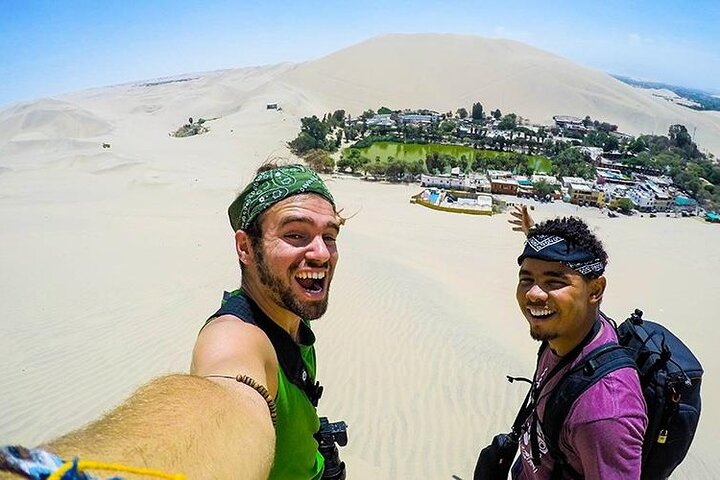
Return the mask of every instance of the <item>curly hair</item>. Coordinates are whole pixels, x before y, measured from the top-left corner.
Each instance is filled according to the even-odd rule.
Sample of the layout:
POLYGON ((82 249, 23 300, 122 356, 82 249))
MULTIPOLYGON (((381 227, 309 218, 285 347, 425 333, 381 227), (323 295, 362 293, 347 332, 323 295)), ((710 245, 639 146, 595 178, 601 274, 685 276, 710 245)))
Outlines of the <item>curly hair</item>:
MULTIPOLYGON (((590 252, 607 266, 608 260, 608 256, 602 243, 590 229, 584 221, 576 217, 564 217, 562 218, 556 218, 542 222, 533 226, 528 233, 528 237, 540 235, 555 235, 564 239, 575 246, 586 250, 590 252)), ((591 273, 588 277, 594 277, 591 273)))

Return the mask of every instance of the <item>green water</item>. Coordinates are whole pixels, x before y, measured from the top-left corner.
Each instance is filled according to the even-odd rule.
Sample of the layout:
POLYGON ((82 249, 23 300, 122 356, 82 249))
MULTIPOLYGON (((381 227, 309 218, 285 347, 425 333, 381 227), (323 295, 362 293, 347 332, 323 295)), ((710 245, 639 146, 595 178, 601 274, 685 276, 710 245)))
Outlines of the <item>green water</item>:
POLYGON ((469 161, 473 161, 476 150, 470 147, 458 145, 432 144, 409 144, 389 142, 379 142, 367 147, 359 149, 361 155, 372 160, 379 156, 382 161, 384 161, 391 156, 398 159, 409 162, 426 159, 427 154, 435 152, 441 155, 447 154, 459 159, 464 154, 469 161))
POLYGON ((551 172, 552 165, 552 161, 548 158, 541 156, 530 156, 528 162, 528 166, 536 172, 542 172, 547 173, 551 172))
MULTIPOLYGON (((485 157, 508 157, 514 154, 510 152, 501 152, 489 150, 477 150, 467 146, 459 145, 435 144, 422 144, 387 142, 379 142, 367 147, 359 149, 360 155, 374 161, 378 156, 383 163, 390 157, 407 162, 426 159, 427 154, 436 152, 440 155, 447 154, 459 160, 464 155, 471 164, 477 153, 485 157)), ((536 171, 549 172, 552 165, 551 160, 544 156, 528 155, 528 165, 536 171)), ((344 153, 348 153, 351 148, 347 148, 344 153)))

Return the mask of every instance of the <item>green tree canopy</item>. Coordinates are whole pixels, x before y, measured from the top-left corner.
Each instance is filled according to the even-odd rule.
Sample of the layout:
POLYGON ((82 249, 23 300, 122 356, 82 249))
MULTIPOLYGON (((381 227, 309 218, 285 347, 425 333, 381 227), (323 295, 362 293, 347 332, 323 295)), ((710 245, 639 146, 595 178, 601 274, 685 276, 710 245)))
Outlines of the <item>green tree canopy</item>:
POLYGON ((502 117, 498 126, 499 130, 514 130, 517 126, 517 115, 514 113, 510 113, 502 117))
POLYGON ((541 180, 534 183, 533 188, 535 193, 544 198, 546 195, 550 195, 556 191, 556 186, 552 185, 545 180, 541 180))
POLYGON ((426 155, 426 166, 428 172, 436 174, 443 173, 446 169, 448 165, 447 165, 445 157, 440 156, 439 152, 433 152, 426 155))
POLYGON ((475 102, 477 103, 473 103, 471 111, 471 116, 473 120, 482 120, 483 118, 483 108, 480 102, 475 102))
POLYGON ((314 116, 301 118, 301 130, 297 138, 289 143, 291 150, 298 155, 303 155, 313 149, 334 149, 335 140, 328 143, 326 139, 329 129, 328 125, 319 120, 317 116, 313 115, 314 116))
POLYGON ((335 164, 334 160, 330 156, 327 151, 320 149, 315 149, 306 153, 303 158, 310 168, 320 173, 330 173, 334 170, 335 164))
POLYGON ((553 173, 557 176, 574 176, 586 179, 594 179, 596 176, 596 171, 594 165, 588 163, 578 149, 574 148, 566 148, 557 155, 553 160, 553 173))
POLYGON ((456 122, 451 120, 445 120, 440 123, 439 128, 442 133, 447 135, 455 131, 456 127, 456 122))
POLYGON ((635 208, 635 204, 629 198, 625 197, 621 198, 617 201, 617 208, 622 212, 626 214, 628 214, 635 208))

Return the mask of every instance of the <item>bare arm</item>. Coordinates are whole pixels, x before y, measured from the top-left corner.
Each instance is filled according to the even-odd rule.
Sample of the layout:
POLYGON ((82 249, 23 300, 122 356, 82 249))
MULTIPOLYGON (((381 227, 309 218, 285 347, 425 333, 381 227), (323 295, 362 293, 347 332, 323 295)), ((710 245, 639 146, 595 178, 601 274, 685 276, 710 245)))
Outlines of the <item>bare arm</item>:
POLYGON ((243 392, 223 387, 212 381, 191 375, 173 375, 155 380, 143 387, 124 403, 103 418, 78 431, 66 435, 48 444, 47 449, 65 459, 71 459, 77 456, 84 459, 151 468, 172 473, 183 473, 187 478, 199 479, 235 478, 240 471, 244 478, 266 479, 273 459, 274 431, 264 403, 254 401, 253 397, 243 392), (268 446, 264 448, 254 448, 258 445, 268 446))
MULTIPOLYGON (((121 405, 102 418, 77 431, 65 435, 41 447, 57 455, 64 460, 80 459, 142 467, 173 473, 180 473, 193 480, 235 478, 264 479, 268 477, 274 456, 275 434, 267 402, 253 388, 231 379, 208 379, 201 376, 210 374, 247 375, 268 388, 274 398, 277 390, 277 361, 270 342, 259 329, 231 317, 222 317, 209 324, 199 335, 193 354, 192 375, 172 375, 154 380, 140 389, 121 405)), ((0 478, 21 478, 1 473, 0 478)), ((146 478, 123 474, 123 478, 146 478)))

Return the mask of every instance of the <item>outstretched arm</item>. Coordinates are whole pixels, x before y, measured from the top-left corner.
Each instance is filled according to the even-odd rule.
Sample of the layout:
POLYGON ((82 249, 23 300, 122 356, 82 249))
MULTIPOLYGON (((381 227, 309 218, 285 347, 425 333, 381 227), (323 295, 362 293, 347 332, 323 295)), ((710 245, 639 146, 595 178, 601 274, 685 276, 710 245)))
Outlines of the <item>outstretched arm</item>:
MULTIPOLYGON (((220 317, 203 329, 195 347, 191 375, 172 375, 156 379, 141 388, 122 404, 103 417, 81 429, 63 436, 41 447, 67 461, 74 458, 146 468, 184 475, 191 480, 235 478, 264 479, 268 477, 274 458, 275 434, 267 402, 256 390, 231 378, 203 378, 204 374, 221 374, 233 377, 239 374, 251 376, 258 384, 268 387, 273 398, 277 392, 277 360, 267 338, 256 328, 239 321, 220 317)), ((21 478, 0 472, 0 479, 21 478)), ((144 478, 121 473, 122 478, 144 478)))
POLYGON ((241 471, 243 478, 266 479, 272 464, 274 440, 274 431, 264 401, 256 401, 253 393, 227 387, 207 379, 190 375, 172 375, 154 380, 140 389, 124 403, 99 420, 82 429, 50 442, 45 448, 66 460, 74 458, 121 464, 183 474, 189 479, 237 478, 241 471))
POLYGON ((535 223, 529 213, 526 205, 519 206, 515 205, 514 210, 509 213, 515 218, 507 221, 513 225, 515 225, 511 228, 515 231, 521 231, 527 236, 530 229, 535 223))

